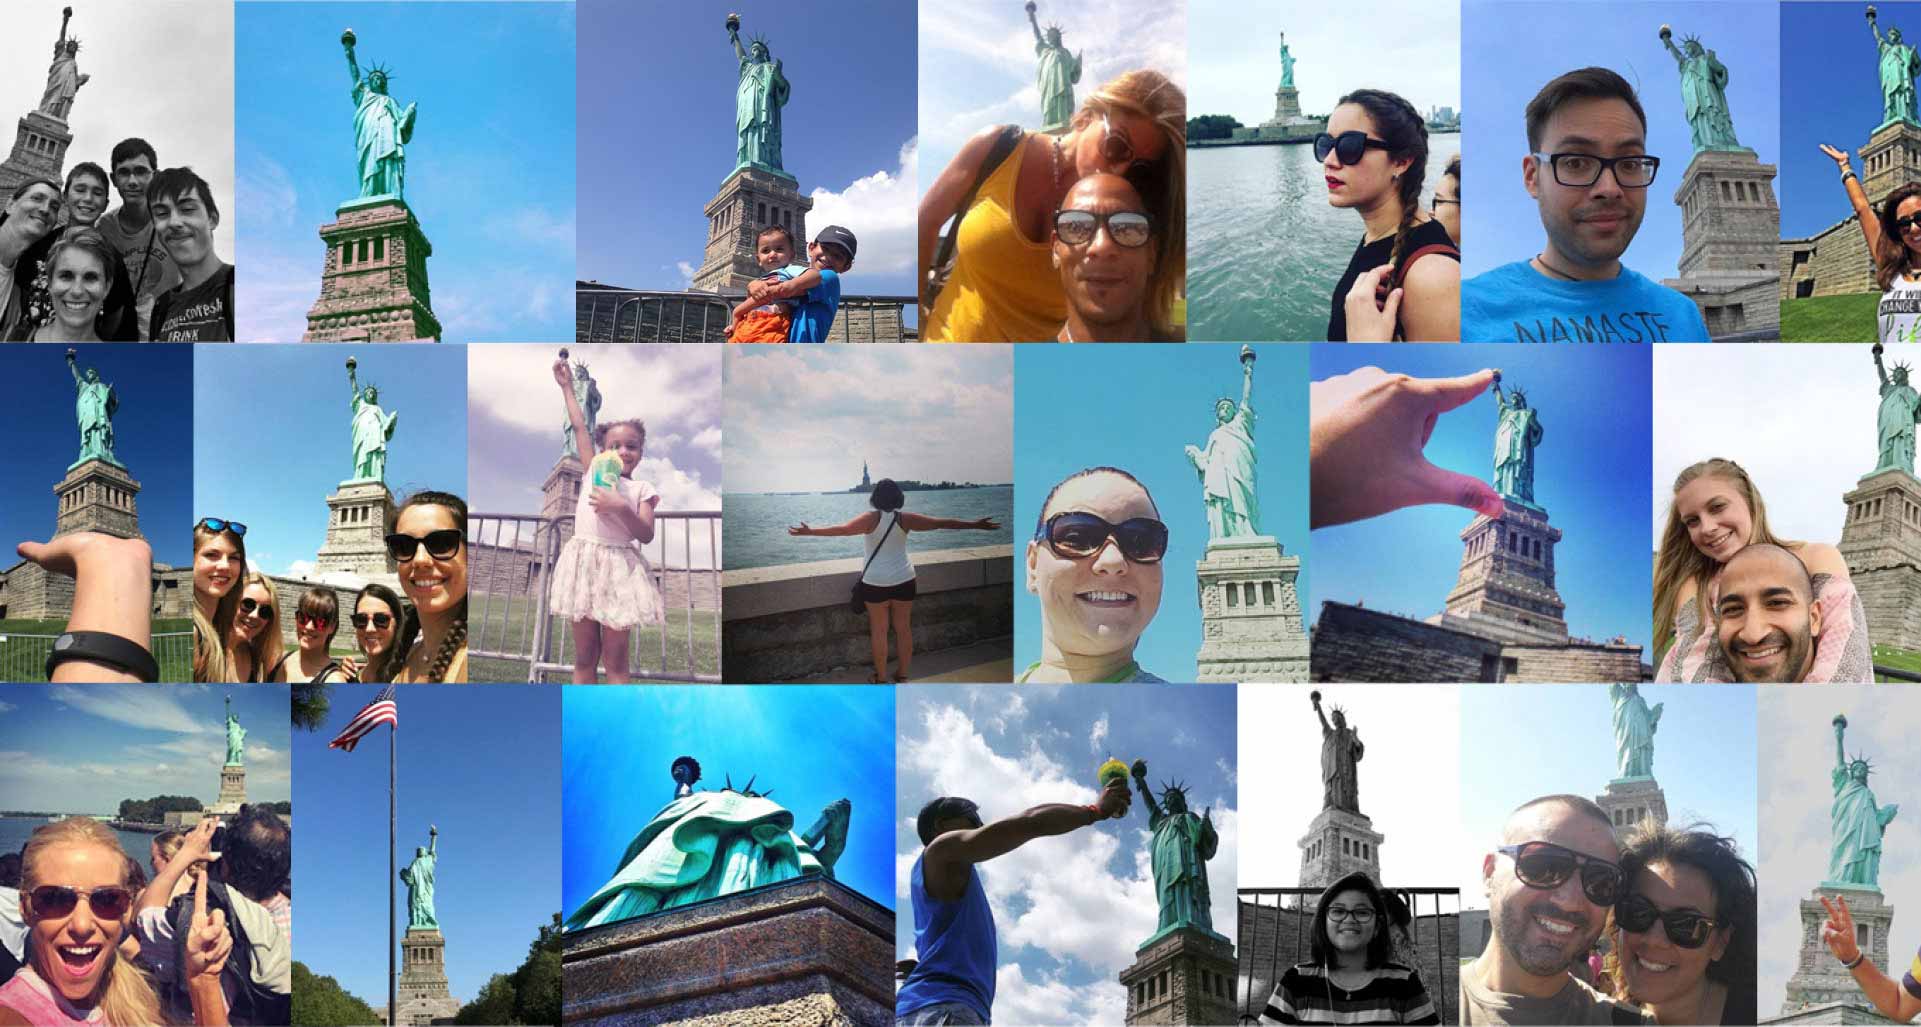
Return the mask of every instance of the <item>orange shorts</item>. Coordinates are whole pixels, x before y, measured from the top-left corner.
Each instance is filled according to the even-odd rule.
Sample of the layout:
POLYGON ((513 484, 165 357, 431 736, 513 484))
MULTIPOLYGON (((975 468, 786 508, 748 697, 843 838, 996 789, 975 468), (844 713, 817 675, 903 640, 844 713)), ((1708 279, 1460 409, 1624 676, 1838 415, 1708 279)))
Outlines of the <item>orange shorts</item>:
POLYGON ((791 317, 787 312, 756 309, 749 312, 736 322, 729 334, 728 341, 734 343, 784 343, 788 341, 791 317))

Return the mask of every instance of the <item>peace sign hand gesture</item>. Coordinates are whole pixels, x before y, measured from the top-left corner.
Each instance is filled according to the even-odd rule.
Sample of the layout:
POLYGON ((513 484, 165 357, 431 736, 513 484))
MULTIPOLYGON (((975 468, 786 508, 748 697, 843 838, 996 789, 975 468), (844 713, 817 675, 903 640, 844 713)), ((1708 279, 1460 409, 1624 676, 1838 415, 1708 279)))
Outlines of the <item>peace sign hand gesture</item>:
POLYGON ((1828 947, 1835 958, 1843 963, 1855 963, 1861 955, 1858 945, 1855 925, 1845 897, 1836 896, 1832 901, 1824 895, 1819 898, 1828 913, 1828 918, 1821 927, 1821 939, 1828 947))

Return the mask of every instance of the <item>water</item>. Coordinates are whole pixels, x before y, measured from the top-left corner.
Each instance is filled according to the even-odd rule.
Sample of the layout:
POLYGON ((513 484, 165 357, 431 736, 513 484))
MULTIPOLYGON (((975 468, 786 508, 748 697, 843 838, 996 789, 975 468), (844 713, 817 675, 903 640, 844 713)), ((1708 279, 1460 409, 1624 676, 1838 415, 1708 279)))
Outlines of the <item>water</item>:
MULTIPOLYGON (((47 822, 45 818, 0 817, 0 853, 20 851, 34 831, 47 822)), ((118 837, 124 852, 139 863, 143 870, 150 872, 150 843, 154 835, 115 829, 114 833, 118 837)))
MULTIPOLYGON (((866 494, 791 495, 731 494, 723 495, 725 555, 725 569, 734 570, 866 556, 862 537, 791 537, 785 529, 802 521, 813 527, 838 525, 871 508, 866 494)), ((906 492, 905 512, 968 520, 993 516, 1001 526, 995 531, 930 531, 909 533, 909 553, 1011 543, 1012 487, 998 487, 906 492)))
MULTIPOLYGON (((1188 291, 1191 339, 1213 341, 1320 341, 1325 339, 1332 293, 1364 232, 1360 217, 1353 209, 1330 206, 1321 164, 1314 159, 1312 144, 1193 148, 1188 151, 1188 291)), ((1421 202, 1425 205, 1451 156, 1461 151, 1459 133, 1430 134, 1429 162, 1421 202)))

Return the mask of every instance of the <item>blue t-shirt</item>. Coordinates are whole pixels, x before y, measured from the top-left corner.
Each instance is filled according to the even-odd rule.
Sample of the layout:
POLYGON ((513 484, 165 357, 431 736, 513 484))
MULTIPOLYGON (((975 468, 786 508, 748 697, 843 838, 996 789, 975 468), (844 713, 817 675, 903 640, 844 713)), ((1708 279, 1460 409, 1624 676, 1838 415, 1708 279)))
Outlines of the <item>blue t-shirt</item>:
POLYGON ((1461 282, 1461 342, 1573 343, 1590 342, 1648 343, 1653 342, 1709 342, 1710 338, 1698 307, 1682 293, 1659 284, 1623 266, 1617 278, 1605 281, 1568 281, 1548 277, 1533 269, 1527 260, 1501 266, 1461 282))
POLYGON ((983 1022, 990 1022, 996 982, 997 934, 993 917, 976 869, 971 864, 962 897, 956 902, 942 902, 928 896, 923 877, 924 850, 912 867, 910 888, 918 963, 897 991, 896 1018, 903 1018, 917 1010, 942 1003, 961 1003, 979 1014, 983 1022))
POLYGON ((841 292, 838 272, 824 268, 819 271, 820 282, 799 299, 793 314, 788 341, 792 343, 825 343, 834 320, 840 300, 841 292))

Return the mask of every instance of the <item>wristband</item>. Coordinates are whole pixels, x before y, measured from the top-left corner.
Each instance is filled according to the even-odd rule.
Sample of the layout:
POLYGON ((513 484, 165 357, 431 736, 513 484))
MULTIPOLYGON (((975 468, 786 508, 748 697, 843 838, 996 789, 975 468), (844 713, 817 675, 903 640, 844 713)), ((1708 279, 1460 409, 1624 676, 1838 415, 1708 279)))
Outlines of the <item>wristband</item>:
POLYGON ((75 660, 86 661, 113 667, 138 677, 141 681, 150 683, 159 681, 159 666, 151 653, 145 646, 124 637, 104 632, 65 632, 56 639, 47 657, 44 670, 50 680, 58 664, 75 660))
POLYGON ((1108 815, 1100 809, 1098 805, 1092 804, 1087 804, 1084 808, 1093 814, 1096 823, 1103 819, 1107 819, 1108 815))
POLYGON ((1844 167, 1840 173, 1840 177, 1844 180, 1850 177, 1856 177, 1856 172, 1850 167, 1844 167))
POLYGON ((1858 952, 1854 960, 1841 963, 1843 968, 1851 971, 1862 963, 1865 958, 1865 952, 1858 952))

